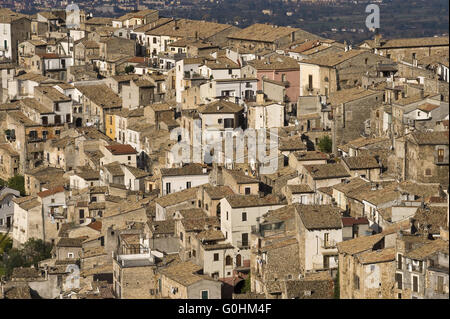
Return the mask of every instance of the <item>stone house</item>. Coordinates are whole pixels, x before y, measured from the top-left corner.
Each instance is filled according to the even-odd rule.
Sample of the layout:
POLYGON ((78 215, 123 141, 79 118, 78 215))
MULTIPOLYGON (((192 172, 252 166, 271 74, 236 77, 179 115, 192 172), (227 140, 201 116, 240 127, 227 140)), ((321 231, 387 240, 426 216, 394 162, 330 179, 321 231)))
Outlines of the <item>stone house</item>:
POLYGON ((353 157, 347 157, 343 158, 342 162, 345 168, 348 170, 352 177, 356 177, 360 176, 367 179, 371 181, 376 181, 380 180, 380 175, 382 168, 382 164, 377 161, 376 157, 372 156, 355 156, 353 157))
POLYGON ((373 40, 365 40, 360 47, 364 49, 370 49, 375 53, 386 57, 398 62, 405 61, 413 62, 425 57, 437 54, 448 52, 449 38, 444 36, 438 37, 410 38, 384 39, 381 34, 376 34, 373 40))
POLYGON ((436 299, 447 298, 448 294, 448 274, 445 269, 448 268, 448 242, 441 239, 430 240, 423 236, 419 235, 404 235, 397 238, 395 261, 395 298, 400 299, 420 299, 431 298, 436 299))
POLYGON ((301 184, 306 184, 314 191, 322 187, 328 187, 340 183, 345 179, 350 177, 350 175, 342 164, 338 163, 329 163, 331 164, 308 165, 303 165, 303 169, 299 175, 301 184))
POLYGON ((137 108, 154 103, 156 98, 155 89, 155 83, 147 79, 131 80, 129 85, 123 85, 122 90, 123 108, 129 109, 133 109, 137 108))
POLYGON ((83 237, 77 238, 73 238, 63 237, 55 244, 54 254, 57 260, 76 259, 80 259, 82 252, 82 243, 85 238, 83 237))
POLYGON ((160 297, 174 299, 221 299, 221 292, 222 282, 215 280, 208 276, 198 274, 201 269, 201 267, 189 261, 174 264, 159 270, 160 277, 158 282, 160 294, 160 297))
POLYGON ((163 196, 172 193, 178 192, 182 190, 187 189, 209 183, 209 175, 206 168, 199 164, 195 163, 191 163, 179 168, 160 168, 161 176, 161 195, 163 196))
POLYGON ((10 178, 14 177, 14 176, 22 173, 20 169, 20 154, 13 149, 10 145, 6 143, 2 143, 0 146, 0 178, 6 181, 10 178))
POLYGON ((105 165, 117 162, 117 163, 131 166, 136 167, 136 155, 137 151, 130 145, 126 144, 114 144, 110 145, 102 146, 101 151, 104 155, 100 161, 100 165, 105 165))
POLYGON ((25 190, 26 194, 35 194, 42 191, 47 190, 55 186, 59 186, 68 182, 64 177, 64 172, 62 169, 50 167, 38 167, 34 169, 24 172, 25 184, 25 190))
POLYGON ((376 235, 359 237, 354 239, 348 240, 338 244, 339 260, 339 271, 340 299, 357 299, 361 298, 374 299, 392 299, 394 295, 395 249, 386 239, 387 234, 381 233, 376 235))
POLYGON ((120 109, 122 106, 122 99, 108 87, 104 84, 100 84, 96 85, 78 85, 74 87, 82 94, 81 102, 84 110, 83 123, 81 124, 86 124, 87 122, 95 124, 101 131, 105 132, 106 113, 116 109, 120 109))
POLYGON ((298 28, 284 27, 257 23, 241 30, 238 30, 228 35, 228 45, 244 50, 250 48, 275 50, 281 47, 283 47, 295 41, 300 41, 308 39, 310 40, 318 38, 317 36, 298 28))
POLYGON ((178 192, 169 194, 155 199, 156 213, 155 221, 165 220, 173 218, 175 212, 181 209, 198 208, 197 192, 198 194, 198 187, 193 187, 178 192))
POLYGON ((300 269, 303 274, 307 272, 323 270, 329 271, 337 268, 338 262, 337 243, 342 242, 342 225, 340 209, 329 205, 308 205, 294 204, 296 211, 295 217, 296 229, 297 229, 296 236, 299 246, 300 269))
POLYGON ((206 212, 207 215, 212 217, 215 216, 220 218, 221 212, 220 200, 226 196, 234 194, 233 190, 228 186, 212 186, 208 185, 200 188, 197 197, 202 209, 206 212))
POLYGON ((250 238, 252 227, 256 226, 259 218, 270 210, 276 209, 285 205, 285 201, 280 201, 277 197, 270 195, 263 197, 256 195, 231 195, 224 198, 220 201, 221 211, 221 224, 220 228, 224 235, 226 243, 230 243, 235 247, 240 249, 239 255, 236 255, 236 267, 244 266, 249 268, 250 256, 250 238))
POLYGON ((404 170, 402 174, 402 179, 410 179, 417 182, 428 183, 435 183, 448 184, 447 176, 449 171, 449 148, 448 131, 442 131, 440 132, 414 132, 406 136, 402 142, 396 143, 396 145, 400 144, 397 152, 399 161, 403 161, 402 165, 404 170))
POLYGON ((0 232, 9 231, 13 224, 14 216, 14 203, 12 200, 20 196, 20 192, 16 190, 9 188, 5 186, 0 188, 0 232))
POLYGON ((352 218, 354 217, 342 217, 342 233, 343 241, 352 239, 368 235, 369 231, 369 221, 364 217, 352 218))
POLYGON ((383 91, 374 91, 356 87, 356 88, 347 89, 338 91, 331 94, 328 102, 331 104, 333 121, 332 130, 333 152, 337 153, 337 145, 344 144, 359 137, 365 133, 367 122, 367 116, 370 112, 371 108, 382 104, 383 100, 383 91))
POLYGON ((43 219, 42 212, 42 205, 37 196, 27 196, 13 199, 14 205, 14 209, 13 230, 12 234, 13 240, 13 247, 19 247, 29 239, 31 238, 40 239, 44 239, 43 219))
POLYGON ((258 179, 247 174, 239 170, 229 170, 224 168, 222 169, 223 185, 229 186, 235 194, 248 195, 259 195, 259 181, 258 179))
POLYGON ((291 167, 299 172, 302 171, 303 165, 315 165, 326 164, 329 157, 328 155, 322 152, 318 151, 299 151, 295 152, 290 152, 288 159, 290 168, 291 167))

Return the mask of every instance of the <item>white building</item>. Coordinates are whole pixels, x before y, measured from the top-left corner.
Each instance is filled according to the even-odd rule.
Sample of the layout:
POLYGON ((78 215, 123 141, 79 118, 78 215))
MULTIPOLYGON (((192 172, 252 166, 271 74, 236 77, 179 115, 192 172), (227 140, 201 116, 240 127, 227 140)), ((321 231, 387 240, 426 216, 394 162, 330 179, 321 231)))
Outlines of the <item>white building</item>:
POLYGON ((296 210, 297 239, 299 243, 299 251, 300 255, 302 272, 307 272, 315 270, 332 269, 338 267, 338 258, 337 243, 342 242, 342 222, 339 208, 328 205, 305 205, 295 204, 296 210))
POLYGON ((209 183, 209 175, 206 168, 202 167, 202 165, 193 163, 194 164, 189 164, 179 168, 161 168, 161 195, 166 195, 172 193, 178 192, 192 187, 196 187, 205 184, 209 183))

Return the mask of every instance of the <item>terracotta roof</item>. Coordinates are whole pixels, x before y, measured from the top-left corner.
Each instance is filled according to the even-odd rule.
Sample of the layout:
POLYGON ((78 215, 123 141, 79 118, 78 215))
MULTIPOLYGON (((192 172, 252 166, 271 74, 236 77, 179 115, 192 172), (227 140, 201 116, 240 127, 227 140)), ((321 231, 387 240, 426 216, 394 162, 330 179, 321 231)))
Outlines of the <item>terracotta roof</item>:
POLYGON ((101 232, 102 226, 102 222, 100 221, 94 221, 96 222, 92 222, 86 226, 90 228, 91 228, 99 232, 101 232))
POLYGON ((419 232, 421 233, 440 234, 440 226, 445 226, 447 223, 447 206, 430 206, 425 208, 420 207, 416 212, 414 216, 414 223, 419 232))
POLYGON ((42 198, 44 198, 53 195, 57 193, 64 192, 65 190, 63 186, 59 186, 42 192, 37 193, 38 196, 42 198))
POLYGON ((293 136, 285 137, 280 138, 279 143, 279 150, 282 151, 295 151, 306 150, 307 148, 306 144, 302 141, 301 137, 297 135, 293 136))
POLYGON ((338 243, 337 246, 339 253, 344 253, 352 255, 366 251, 372 250, 374 246, 384 238, 385 234, 383 232, 378 234, 369 236, 365 236, 352 239, 338 243))
POLYGON ((449 243, 441 239, 436 239, 409 252, 405 254, 405 257, 410 258, 416 260, 424 260, 428 257, 436 253, 437 252, 443 252, 447 254, 449 253, 449 243))
MULTIPOLYGON (((187 287, 195 283, 206 279, 206 277, 196 274, 198 272, 203 268, 199 266, 190 261, 185 261, 187 262, 182 262, 174 264, 160 270, 161 274, 169 278, 186 287, 187 287)), ((214 280, 210 277, 209 277, 212 282, 214 280)))
POLYGON ((343 161, 347 166, 350 170, 371 169, 376 168, 380 168, 380 165, 377 160, 374 156, 354 156, 352 157, 345 157, 344 156, 343 161))
POLYGON ((299 215, 305 227, 310 230, 319 229, 338 229, 342 228, 342 223, 341 218, 340 209, 331 205, 308 205, 294 204, 297 212, 299 215))
POLYGON ((104 147, 114 155, 121 155, 132 154, 136 154, 137 152, 131 145, 127 144, 115 144, 113 145, 109 145, 104 147))
POLYGON ((195 163, 191 163, 179 168, 161 168, 161 175, 162 177, 169 176, 176 176, 195 175, 207 175, 207 173, 203 172, 203 166, 200 164, 195 163))
POLYGON ((219 100, 219 101, 212 102, 208 104, 202 105, 197 108, 198 112, 203 114, 234 113, 238 113, 242 111, 243 107, 237 104, 223 100, 219 100))
POLYGON ((301 184, 297 185, 287 185, 288 188, 292 194, 310 193, 314 193, 314 192, 310 187, 309 185, 305 184, 301 184))
POLYGON ((285 56, 274 54, 264 59, 258 60, 258 59, 247 61, 248 64, 252 66, 258 70, 299 70, 300 68, 298 61, 292 58, 285 56))
POLYGON ((350 177, 350 175, 341 163, 331 163, 330 164, 310 165, 304 165, 304 167, 314 180, 325 179, 344 177, 350 177))
POLYGON ((369 224, 369 222, 367 218, 363 217, 353 218, 355 217, 342 217, 342 223, 344 227, 348 227, 350 226, 364 224, 369 224))
POLYGON ((285 204, 277 197, 272 195, 268 195, 264 197, 261 197, 257 195, 241 195, 235 194, 237 195, 231 195, 226 197, 226 199, 232 208, 256 207, 269 206, 280 205, 285 204))
POLYGON ((227 36, 228 38, 233 39, 245 40, 265 42, 273 42, 281 38, 291 36, 292 32, 296 32, 296 38, 309 39, 314 39, 319 38, 318 36, 297 28, 278 26, 265 24, 261 24, 257 23, 250 26, 244 29, 237 31, 227 36))
POLYGON ((82 247, 82 242, 87 238, 85 237, 73 238, 63 237, 62 238, 61 237, 56 245, 58 247, 82 247))
POLYGON ((411 133, 411 136, 415 142, 419 145, 449 145, 449 131, 442 131, 424 132, 420 132, 416 131, 416 132, 411 133))
POLYGON ((418 105, 418 109, 423 111, 425 112, 429 112, 435 109, 440 107, 440 105, 437 105, 429 103, 425 103, 423 104, 419 106, 418 105))
POLYGON ((233 170, 225 169, 224 167, 223 172, 225 172, 227 175, 228 173, 237 184, 252 184, 259 183, 259 180, 256 178, 245 174, 243 171, 239 170, 233 170))
POLYGON ((402 48, 415 47, 438 46, 449 46, 449 36, 444 37, 434 37, 412 38, 385 39, 382 39, 379 46, 375 46, 374 40, 370 40, 364 41, 373 47, 382 48, 382 49, 387 48, 402 48))
POLYGON ((45 96, 52 100, 54 102, 62 102, 73 101, 68 97, 63 94, 56 89, 52 87, 46 86, 38 86, 34 88, 35 92, 36 90, 40 92, 45 96))
POLYGON ((207 186, 206 188, 205 186, 205 191, 209 196, 212 200, 222 199, 223 198, 229 195, 235 194, 229 186, 207 186))
POLYGON ((358 259, 361 264, 370 264, 388 262, 394 261, 395 259, 396 247, 391 247, 393 248, 389 248, 372 251, 366 251, 362 253, 357 256, 358 259))
POLYGON ((76 85, 75 87, 86 97, 97 105, 103 108, 122 108, 122 99, 113 91, 107 85, 103 84, 97 85, 76 85))
POLYGON ((336 106, 342 103, 346 103, 364 98, 371 95, 376 94, 377 94, 377 92, 363 88, 355 87, 354 88, 346 89, 330 93, 330 95, 328 101, 331 105, 336 106))
POLYGON ((325 153, 318 151, 297 151, 299 152, 294 152, 293 154, 298 161, 321 160, 327 160, 329 156, 325 153))
POLYGON ((166 195, 159 198, 155 199, 155 203, 158 203, 160 206, 165 207, 171 206, 180 203, 188 201, 196 201, 197 197, 197 195, 198 187, 194 187, 166 195))
POLYGON ((335 66, 352 58, 360 54, 367 52, 368 51, 362 50, 350 50, 346 52, 337 52, 339 53, 334 52, 318 57, 314 57, 309 59, 301 60, 300 63, 313 64, 322 66, 331 67, 335 66))

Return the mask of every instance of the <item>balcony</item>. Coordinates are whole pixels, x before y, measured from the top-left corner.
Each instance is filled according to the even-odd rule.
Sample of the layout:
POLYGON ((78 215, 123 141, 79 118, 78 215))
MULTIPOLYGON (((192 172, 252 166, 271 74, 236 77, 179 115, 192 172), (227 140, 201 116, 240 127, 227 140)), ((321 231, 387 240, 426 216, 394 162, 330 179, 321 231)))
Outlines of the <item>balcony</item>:
POLYGON ((337 244, 335 240, 331 240, 325 241, 322 239, 320 239, 321 243, 321 248, 326 249, 335 249, 337 246, 337 244))
POLYGON ((237 246, 240 249, 249 249, 250 247, 250 245, 248 241, 247 242, 243 242, 238 240, 237 243, 236 247, 237 246))

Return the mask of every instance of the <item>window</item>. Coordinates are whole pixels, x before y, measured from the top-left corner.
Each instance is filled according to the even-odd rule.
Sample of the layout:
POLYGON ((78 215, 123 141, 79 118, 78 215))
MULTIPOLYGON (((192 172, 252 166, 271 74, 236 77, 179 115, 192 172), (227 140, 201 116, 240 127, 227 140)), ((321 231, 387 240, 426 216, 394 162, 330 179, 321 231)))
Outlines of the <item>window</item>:
POLYGON ((166 194, 170 194, 171 190, 171 183, 166 183, 166 194))
POLYGON ((444 294, 444 277, 442 276, 437 276, 437 280, 436 289, 437 292, 442 294, 443 292, 444 294))
POLYGON ((208 290, 202 290, 201 293, 201 299, 209 299, 209 294, 208 290))
POLYGON ((241 237, 242 241, 242 245, 243 247, 247 247, 248 245, 248 233, 242 233, 241 237))
POLYGON ((183 234, 184 233, 180 232, 180 241, 183 242, 183 234))
POLYGON ((403 280, 402 276, 403 277, 401 273, 396 273, 395 276, 395 280, 397 284, 397 288, 399 289, 403 289, 402 286, 403 280))
POLYGON ((213 257, 214 261, 219 261, 219 254, 218 253, 214 253, 213 257))
POLYGON ((245 195, 250 195, 251 192, 251 188, 249 187, 245 187, 245 195))
POLYGON ((286 74, 282 74, 282 82, 286 82, 287 81, 286 74))
POLYGON ((425 175, 427 176, 431 176, 432 174, 431 170, 432 169, 429 168, 425 169, 425 175))
POLYGON ((419 285, 418 278, 420 277, 416 276, 412 276, 413 285, 412 283, 413 292, 419 292, 419 285))
POLYGON ((191 188, 191 182, 186 182, 186 187, 187 189, 191 188))
POLYGON ((360 276, 354 275, 354 289, 359 290, 360 288, 360 284, 359 277, 360 276))
POLYGON ((228 69, 228 74, 231 75, 232 73, 232 69, 228 69))
POLYGON ((311 90, 312 90, 313 86, 313 76, 311 75, 309 75, 308 80, 308 89, 311 90))
POLYGON ((68 258, 74 258, 74 253, 68 253, 68 258))
POLYGON ((192 256, 195 257, 196 257, 196 250, 194 250, 196 249, 192 250, 192 256))
POLYGON ((400 269, 401 271, 402 267, 402 254, 397 254, 397 269, 400 269))
POLYGON ((247 214, 248 213, 244 212, 242 214, 242 221, 247 221, 247 214))
POLYGON ((444 162, 444 149, 438 149, 438 162, 444 162))
POLYGON ((228 266, 232 265, 232 257, 228 255, 227 255, 225 259, 225 264, 228 266))
POLYGON ((226 220, 228 220, 229 214, 228 216, 228 212, 226 212, 226 220))

